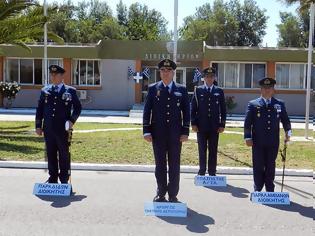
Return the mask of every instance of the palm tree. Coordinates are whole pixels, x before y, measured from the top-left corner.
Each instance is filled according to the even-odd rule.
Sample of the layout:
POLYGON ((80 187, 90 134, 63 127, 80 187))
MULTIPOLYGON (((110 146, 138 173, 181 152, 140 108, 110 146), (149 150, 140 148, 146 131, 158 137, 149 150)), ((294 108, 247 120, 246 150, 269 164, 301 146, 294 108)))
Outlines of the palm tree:
POLYGON ((311 3, 315 3, 315 0, 278 0, 285 3, 289 5, 297 3, 300 3, 300 8, 298 8, 302 11, 306 9, 309 9, 311 3))
MULTIPOLYGON (((30 43, 36 41, 42 40, 44 32, 43 28, 44 24, 48 21, 48 18, 43 15, 43 8, 37 4, 33 1, 23 0, 0 0, 0 44, 11 44, 18 45, 30 51, 30 48, 24 43, 30 43)), ((58 43, 63 43, 63 39, 51 32, 48 32, 48 38, 58 43)))

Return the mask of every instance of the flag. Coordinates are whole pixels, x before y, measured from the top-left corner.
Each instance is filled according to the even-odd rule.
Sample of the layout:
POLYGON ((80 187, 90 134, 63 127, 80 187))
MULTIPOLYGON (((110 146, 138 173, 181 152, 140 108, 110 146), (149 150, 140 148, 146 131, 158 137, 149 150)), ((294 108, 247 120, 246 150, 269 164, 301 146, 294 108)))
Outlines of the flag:
POLYGON ((202 75, 197 67, 196 69, 195 67, 194 72, 193 79, 193 83, 198 82, 201 80, 202 76, 202 75))
POLYGON ((149 68, 145 68, 142 72, 142 73, 148 80, 150 77, 150 69, 149 68))
POLYGON ((133 77, 134 73, 131 67, 129 65, 128 68, 128 79, 131 79, 133 77))

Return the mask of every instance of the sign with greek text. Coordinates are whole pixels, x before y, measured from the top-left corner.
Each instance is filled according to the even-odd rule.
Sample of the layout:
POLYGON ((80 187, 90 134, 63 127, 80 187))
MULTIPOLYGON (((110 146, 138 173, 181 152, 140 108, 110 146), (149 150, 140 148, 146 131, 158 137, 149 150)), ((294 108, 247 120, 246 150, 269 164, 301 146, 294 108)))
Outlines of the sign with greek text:
POLYGON ((196 186, 211 186, 226 187, 226 176, 202 176, 199 175, 195 176, 194 182, 196 186))
POLYGON ((161 202, 146 202, 144 206, 144 214, 147 216, 159 216, 178 217, 187 217, 187 205, 184 203, 161 202))
POLYGON ((289 194, 288 192, 252 192, 251 195, 251 201, 254 203, 270 205, 290 205, 290 201, 289 194))
POLYGON ((71 192, 71 188, 72 188, 71 184, 61 184, 43 183, 35 183, 33 191, 34 196, 35 195, 40 195, 59 196, 70 196, 71 192))

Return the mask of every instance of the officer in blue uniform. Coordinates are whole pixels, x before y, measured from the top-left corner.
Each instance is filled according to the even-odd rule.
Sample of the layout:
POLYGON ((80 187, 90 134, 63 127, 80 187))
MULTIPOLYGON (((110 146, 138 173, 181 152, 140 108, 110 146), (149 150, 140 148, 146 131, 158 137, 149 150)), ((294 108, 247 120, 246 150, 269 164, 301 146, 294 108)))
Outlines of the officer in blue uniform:
POLYGON ((69 178, 70 160, 69 156, 68 135, 69 135, 65 128, 65 123, 69 124, 69 128, 71 128, 78 118, 81 112, 81 104, 76 94, 76 89, 67 85, 63 84, 63 75, 65 71, 63 68, 57 65, 52 65, 49 67, 50 77, 52 83, 44 87, 41 92, 36 113, 36 133, 41 136, 44 132, 44 135, 48 160, 49 178, 47 182, 52 183, 58 183, 58 176, 61 183, 67 183, 69 178), (59 165, 60 173, 58 170, 58 164, 59 165), (57 159, 57 153, 59 154, 57 159))
POLYGON ((217 158, 217 153, 219 134, 224 131, 226 119, 226 109, 225 98, 223 90, 215 85, 214 86, 215 78, 215 69, 210 67, 203 70, 204 84, 195 88, 194 95, 192 99, 191 119, 191 123, 193 131, 197 132, 198 147, 199 153, 199 170, 198 175, 205 175, 206 172, 207 160, 206 156, 208 148, 208 173, 211 177, 216 175, 217 158))
POLYGON ((248 104, 244 125, 244 136, 246 145, 252 147, 252 156, 254 179, 254 191, 261 191, 264 186, 267 192, 273 192, 274 190, 275 164, 278 152, 279 144, 279 123, 281 122, 285 131, 285 142, 289 141, 291 134, 291 125, 286 110, 284 102, 273 97, 275 91, 274 88, 276 81, 271 78, 264 78, 259 81, 259 85, 261 86, 261 97, 251 101, 248 104))
POLYGON ((184 86, 173 81, 173 77, 176 69, 176 63, 169 59, 165 59, 159 62, 158 67, 160 71, 161 81, 160 81, 149 86, 144 108, 143 121, 143 129, 144 139, 149 142, 152 142, 153 146, 156 168, 155 173, 157 184, 157 194, 152 201, 162 202, 166 201, 165 196, 168 191, 169 202, 178 202, 177 195, 179 191, 180 171, 180 157, 182 142, 188 140, 190 120, 190 104, 187 90, 184 86), (169 179, 167 182, 167 161, 169 168, 169 179))

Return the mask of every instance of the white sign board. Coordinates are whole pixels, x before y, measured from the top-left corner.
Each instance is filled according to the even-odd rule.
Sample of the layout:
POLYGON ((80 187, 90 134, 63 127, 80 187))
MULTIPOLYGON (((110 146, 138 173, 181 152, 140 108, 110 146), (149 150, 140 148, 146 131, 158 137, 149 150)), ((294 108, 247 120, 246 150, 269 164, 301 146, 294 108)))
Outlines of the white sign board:
POLYGON ((252 192, 251 195, 251 201, 254 203, 270 205, 290 205, 290 201, 289 194, 288 192, 252 192))
POLYGON ((71 192, 71 188, 72 188, 71 184, 61 184, 43 183, 35 183, 33 191, 34 196, 35 195, 40 195, 59 196, 70 196, 71 192))
POLYGON ((163 202, 146 202, 144 206, 144 214, 147 216, 160 216, 179 217, 187 217, 187 207, 186 203, 181 203, 163 202))
POLYGON ((202 176, 199 175, 195 176, 194 182, 196 186, 211 186, 226 187, 226 176, 202 176))

